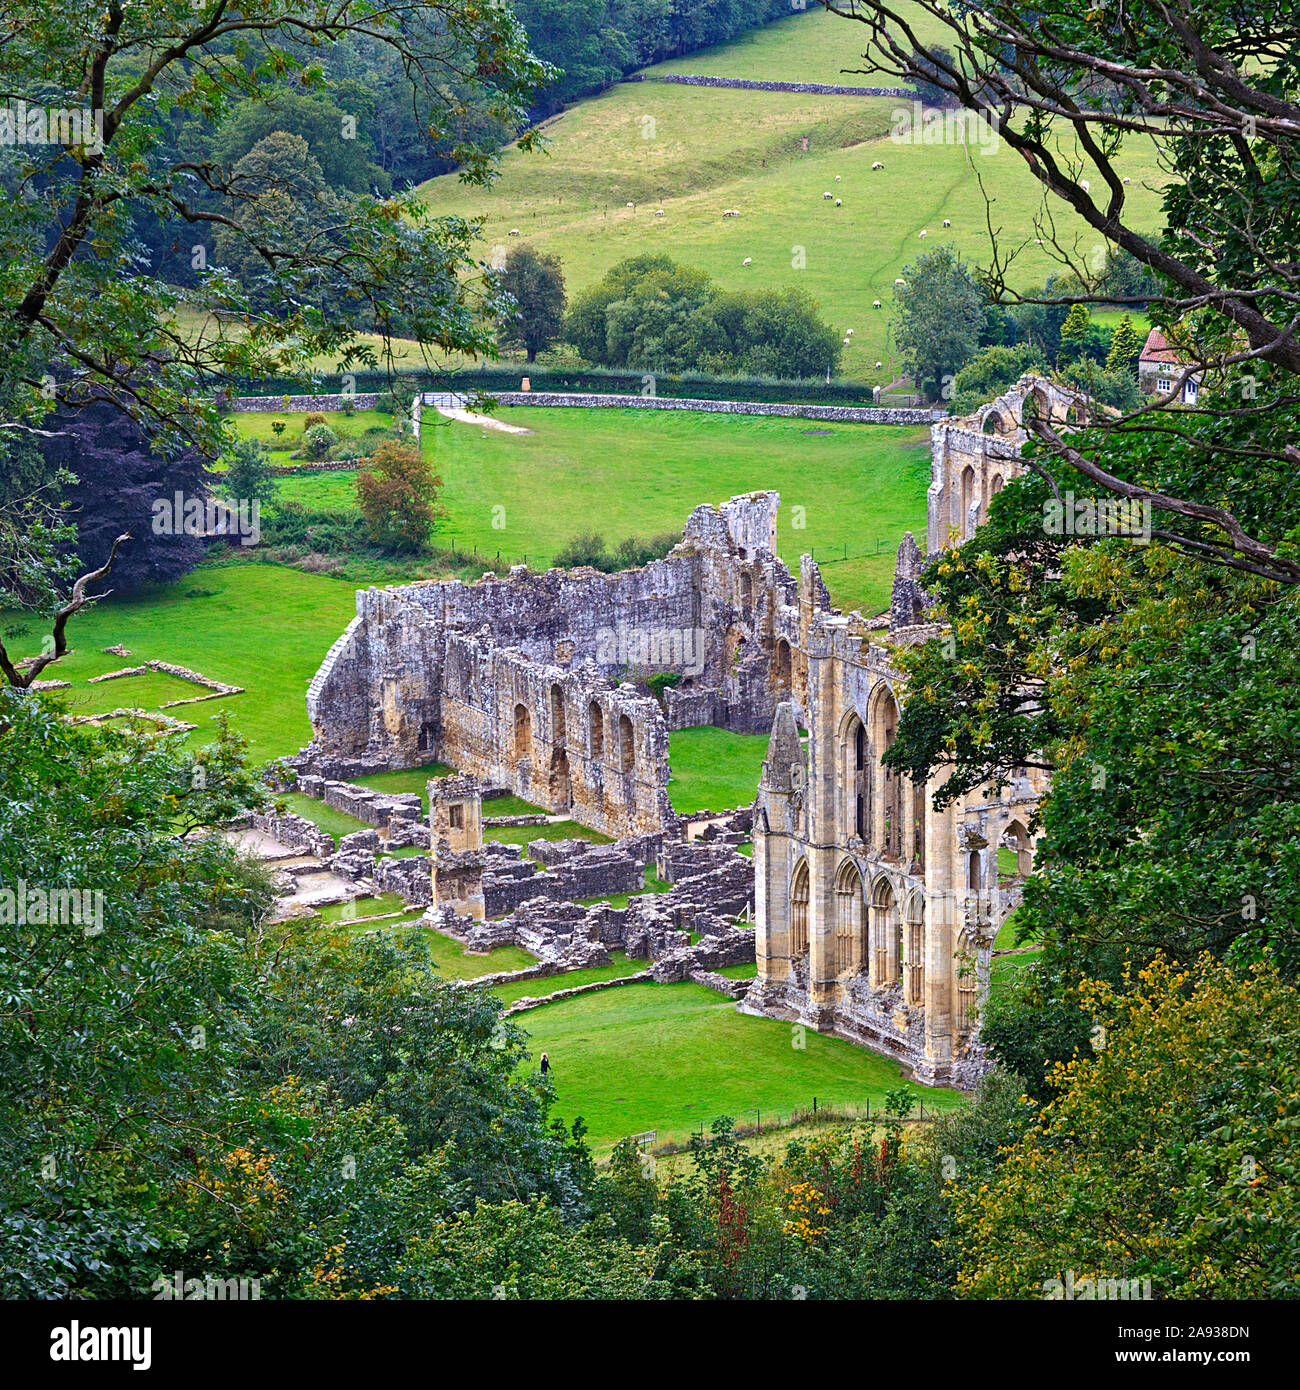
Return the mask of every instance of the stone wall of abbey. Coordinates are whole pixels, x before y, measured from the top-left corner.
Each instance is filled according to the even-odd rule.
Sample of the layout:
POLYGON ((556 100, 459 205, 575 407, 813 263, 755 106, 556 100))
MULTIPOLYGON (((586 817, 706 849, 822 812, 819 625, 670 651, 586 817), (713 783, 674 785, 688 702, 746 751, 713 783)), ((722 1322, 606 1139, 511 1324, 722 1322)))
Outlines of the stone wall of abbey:
MULTIPOLYGON (((798 665, 803 683, 777 711, 754 812, 757 979, 741 1006, 744 1010, 788 1019, 865 1044, 902 1061, 919 1081, 971 1086, 986 1067, 977 1033, 997 930, 1017 903, 1032 861, 1034 810, 1047 786, 1040 773, 1022 769, 1001 792, 975 793, 935 811, 932 798, 942 774, 923 787, 883 767, 907 695, 895 658, 900 649, 938 634, 919 580, 927 559, 909 534, 900 547, 888 626, 816 601, 821 579, 807 557, 800 572, 798 665)), ((1022 470, 1018 457, 1026 408, 1072 423, 1077 401, 1046 381, 1028 376, 974 416, 933 425, 927 537, 929 555, 972 535, 1002 484, 1022 470)))

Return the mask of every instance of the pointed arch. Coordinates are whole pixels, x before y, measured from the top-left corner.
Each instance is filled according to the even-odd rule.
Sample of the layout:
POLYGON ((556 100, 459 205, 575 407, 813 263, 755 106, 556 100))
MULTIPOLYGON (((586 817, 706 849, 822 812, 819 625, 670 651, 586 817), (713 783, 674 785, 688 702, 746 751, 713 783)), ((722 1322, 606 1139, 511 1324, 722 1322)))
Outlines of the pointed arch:
POLYGON ((908 1003, 918 1005, 924 1002, 925 963, 924 959, 925 937, 925 899, 923 890, 916 890, 909 896, 905 912, 906 928, 906 945, 904 979, 905 985, 905 998, 908 1003))
POLYGON ((898 980, 901 972, 903 940, 898 903, 893 886, 887 876, 881 875, 875 882, 872 889, 871 916, 871 930, 872 948, 871 978, 874 988, 887 987, 898 980))
POLYGON ((954 958, 954 976, 956 988, 956 1026, 959 1033, 969 1033, 976 1025, 978 1014, 979 986, 979 960, 978 945, 969 928, 963 927, 959 935, 954 958))
POLYGON ((809 916, 810 878, 807 861, 801 857, 795 867, 791 880, 790 919, 790 952, 793 959, 809 951, 809 916))
POLYGON ((853 860, 845 858, 836 874, 834 889, 835 901, 835 974, 859 970, 863 962, 864 914, 864 891, 862 878, 853 860))
POLYGON ((531 715, 526 705, 521 702, 515 705, 513 715, 513 752, 515 760, 519 761, 531 756, 531 715))
POLYGON ((841 786, 844 800, 841 818, 848 838, 857 837, 865 842, 869 840, 871 831, 868 803, 870 770, 867 752, 868 740, 865 726, 855 710, 850 710, 841 722, 840 743, 841 786))
POLYGON ((900 716, 898 701, 887 682, 882 682, 872 698, 867 739, 871 751, 870 764, 874 787, 878 788, 878 794, 872 797, 874 820, 872 843, 885 854, 901 858, 904 847, 905 784, 909 780, 882 764, 882 759, 896 737, 900 716))
POLYGON ((552 742, 556 745, 563 745, 566 741, 566 716, 564 692, 562 686, 555 682, 550 689, 551 718, 552 726, 552 742))

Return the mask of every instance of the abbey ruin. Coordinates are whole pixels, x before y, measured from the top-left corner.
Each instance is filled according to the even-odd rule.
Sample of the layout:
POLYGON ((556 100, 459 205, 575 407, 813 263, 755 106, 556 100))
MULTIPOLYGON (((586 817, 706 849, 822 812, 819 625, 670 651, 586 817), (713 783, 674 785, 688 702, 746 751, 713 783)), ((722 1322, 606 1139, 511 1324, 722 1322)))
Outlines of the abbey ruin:
POLYGON ((767 730, 777 705, 793 691, 793 580, 773 552, 778 496, 762 492, 694 510, 680 544, 663 560, 613 575, 586 569, 535 574, 518 565, 506 579, 489 574, 474 584, 446 581, 359 592, 356 617, 330 650, 306 697, 315 736, 298 765, 334 778, 440 762, 616 838, 670 830, 675 822, 666 789, 668 730, 707 723, 744 733, 767 730), (663 704, 634 686, 659 672, 677 678, 662 689, 663 704))
POLYGON ((1000 792, 967 796, 936 812, 933 782, 920 787, 882 767, 906 697, 894 657, 899 648, 940 634, 919 581, 929 556, 970 536, 1003 484, 1018 473, 1026 412, 1072 424, 1081 401, 1032 375, 973 415, 933 424, 926 552, 908 534, 900 545, 889 615, 875 620, 833 609, 816 563, 804 555, 797 580, 775 553, 778 495, 761 491, 693 511, 680 543, 663 559, 624 573, 516 569, 469 584, 448 580, 358 593, 357 615, 325 659, 307 694, 314 739, 295 761, 303 786, 327 797, 375 798, 339 780, 381 770, 448 763, 457 775, 429 783, 430 818, 415 842, 429 847, 429 864, 385 871, 418 876, 410 891, 444 927, 481 944, 520 940, 566 961, 632 936, 652 956, 685 949, 683 934, 706 923, 730 953, 753 949, 758 975, 737 1007, 833 1033, 891 1055, 927 1084, 972 1085, 985 1066, 977 1031, 996 931, 1016 904, 1032 860, 1034 811, 1046 783, 1026 770, 1000 792), (703 724, 772 735, 752 812, 753 872, 731 843, 678 903, 632 896, 626 909, 578 907, 584 883, 635 892, 643 865, 671 866, 689 842, 688 826, 669 801, 668 731, 703 724), (606 852, 575 845, 548 875, 516 849, 483 843, 483 790, 506 791, 615 839, 606 852))
MULTIPOLYGON (((801 626, 794 662, 806 672, 806 695, 783 704, 777 712, 754 812, 757 980, 740 1007, 747 1011, 783 1017, 866 1044, 900 1060, 923 1082, 971 1086, 986 1066, 978 1040, 979 1009, 987 993, 992 946, 999 927, 1016 904, 1033 856, 1032 816, 1046 785, 1040 773, 1025 771, 999 794, 967 796, 936 812, 931 799, 944 774, 919 786, 881 766, 881 759, 893 740, 906 694, 892 655, 898 648, 936 636, 918 580, 926 560, 909 534, 902 543, 887 626, 811 603, 817 576, 806 558, 801 576, 801 626), (1015 854, 1015 872, 999 870, 999 849, 1015 854)), ((978 413, 932 426, 932 479, 928 492, 928 554, 970 537, 1005 480, 1018 474, 1026 411, 1070 423, 1080 403, 1045 380, 1028 376, 978 413)))

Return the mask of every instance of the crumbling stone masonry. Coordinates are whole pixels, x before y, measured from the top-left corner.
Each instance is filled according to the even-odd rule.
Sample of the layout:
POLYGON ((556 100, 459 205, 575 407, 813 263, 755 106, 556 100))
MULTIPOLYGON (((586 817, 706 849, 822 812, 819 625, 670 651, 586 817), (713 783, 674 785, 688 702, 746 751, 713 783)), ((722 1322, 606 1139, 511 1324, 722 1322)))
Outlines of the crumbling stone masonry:
MULTIPOLYGON (((744 1011, 796 1019, 897 1057, 924 1083, 972 1085, 988 1064, 977 1034, 994 937, 1016 902, 1032 862, 1034 812, 1047 784, 1038 772, 1022 768, 1003 791, 975 792, 936 812, 931 798, 943 774, 921 787, 881 766, 907 695, 893 657, 900 648, 941 632, 927 617, 930 601, 918 584, 926 560, 909 534, 901 544, 888 626, 812 601, 819 587, 806 556, 801 571, 801 658, 807 669, 805 693, 777 709, 753 814, 758 978, 739 1007, 744 1011), (999 871, 998 849, 1015 851, 1015 873, 999 871)), ((1018 459, 1025 410, 1041 410, 1068 424, 1083 403, 1032 375, 974 416, 934 426, 928 531, 930 555, 970 534, 1003 481, 1023 471, 1018 459)))
POLYGON ((774 551, 778 494, 761 491, 693 511, 681 542, 665 559, 613 575, 585 569, 534 574, 515 566, 507 579, 489 574, 470 586, 454 580, 364 591, 357 595, 357 615, 328 654, 307 694, 314 741, 295 761, 301 770, 338 777, 381 768, 415 767, 437 760, 615 837, 661 833, 675 824, 667 794, 669 729, 710 723, 745 733, 767 730, 778 702, 801 688, 804 668, 796 653, 801 605, 795 582, 774 551), (680 682, 664 691, 664 707, 630 683, 658 672, 673 672, 680 682))

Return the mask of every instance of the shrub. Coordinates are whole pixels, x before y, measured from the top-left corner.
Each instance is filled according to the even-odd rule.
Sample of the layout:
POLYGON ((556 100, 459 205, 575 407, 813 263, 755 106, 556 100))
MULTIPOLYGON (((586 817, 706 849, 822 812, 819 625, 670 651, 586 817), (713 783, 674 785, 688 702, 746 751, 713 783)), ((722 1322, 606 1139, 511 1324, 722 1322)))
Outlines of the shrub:
POLYGON ((327 420, 325 414, 318 411, 307 413, 304 422, 303 428, 305 436, 307 431, 314 427, 327 424, 327 420))
POLYGON ((317 460, 325 458, 338 442, 338 436, 330 427, 322 422, 304 430, 304 444, 309 457, 317 460))
POLYGON ((436 501, 443 482, 419 449, 397 441, 385 441, 375 452, 370 468, 357 474, 358 503, 370 534, 377 544, 399 551, 419 550, 427 543, 437 520, 446 513, 436 501))

